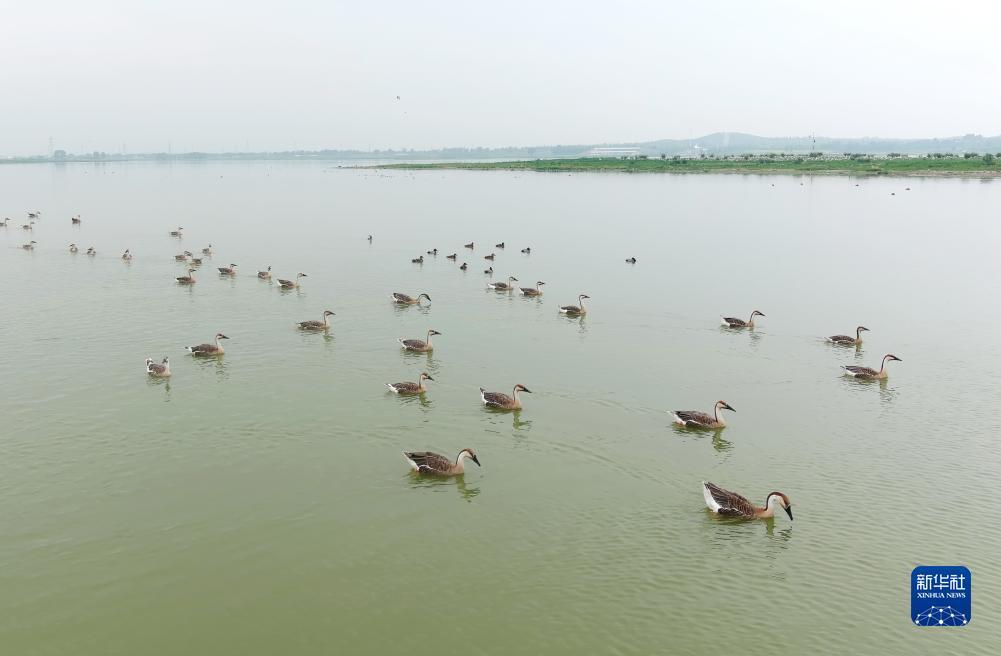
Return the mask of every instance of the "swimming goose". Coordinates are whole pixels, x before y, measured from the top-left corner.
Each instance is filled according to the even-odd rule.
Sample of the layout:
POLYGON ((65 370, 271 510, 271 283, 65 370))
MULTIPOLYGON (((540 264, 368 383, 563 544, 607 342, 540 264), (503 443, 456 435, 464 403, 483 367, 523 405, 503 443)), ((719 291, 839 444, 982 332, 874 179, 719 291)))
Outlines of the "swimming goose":
POLYGON ((211 356, 224 354, 224 350, 221 345, 220 340, 229 338, 220 332, 215 335, 215 344, 206 343, 195 346, 186 347, 186 350, 196 356, 211 356))
POLYGON ((424 260, 423 255, 412 259, 412 263, 424 264, 423 263, 424 260))
POLYGON ((495 248, 502 249, 506 248, 505 247, 505 243, 504 242, 500 242, 502 243, 495 244, 495 248))
POLYGON ((710 482, 702 482, 704 498, 708 508, 716 514, 733 517, 765 519, 774 517, 776 506, 782 508, 792 521, 793 519, 790 500, 787 495, 781 492, 771 492, 766 498, 764 507, 756 507, 746 498, 736 493, 721 488, 710 482))
POLYGON ((192 257, 190 261, 191 264, 195 266, 201 266, 203 262, 203 258, 198 258, 192 257))
POLYGON ((373 241, 373 237, 370 233, 367 238, 368 241, 371 242, 373 241))
POLYGON ((468 264, 464 262, 459 268, 460 270, 465 271, 468 269, 468 264))
POLYGON ((637 261, 635 257, 632 257, 625 260, 626 263, 635 264, 637 261))
POLYGON ((415 339, 408 339, 398 338, 398 341, 405 350, 420 352, 429 352, 433 350, 432 339, 432 335, 441 335, 441 333, 432 329, 428 331, 426 341, 415 339))
POLYGON ((125 261, 131 261, 132 259, 132 254, 131 254, 129 249, 126 249, 124 253, 122 254, 121 259, 125 261))
POLYGON ((302 277, 309 277, 305 274, 300 272, 301 273, 297 273, 296 280, 294 281, 282 279, 279 279, 278 282, 281 289, 294 289, 299 287, 299 279, 302 277))
POLYGON ((398 394, 422 394, 428 390, 424 384, 424 380, 435 380, 426 372, 422 372, 418 382, 411 382, 385 383, 388 389, 398 394))
POLYGON ((560 313, 570 315, 584 315, 587 311, 583 303, 583 299, 590 299, 590 297, 582 293, 578 298, 579 306, 570 305, 566 306, 561 306, 559 310, 560 313))
POLYGON ((217 267, 218 271, 220 275, 231 276, 235 276, 236 272, 234 267, 238 266, 232 263, 227 267, 217 267))
POLYGON ((535 288, 520 288, 521 293, 526 296, 542 296, 541 286, 547 284, 543 281, 537 281, 535 288))
POLYGON ((470 243, 464 245, 464 248, 470 249, 474 249, 474 242, 470 242, 470 243))
POLYGON ((8 225, 9 220, 9 217, 5 217, 3 221, 1 223, 0 221, 0 226, 4 227, 5 229, 8 225))
POLYGON ((36 210, 35 212, 28 212, 28 218, 31 219, 35 219, 40 218, 41 214, 41 212, 36 210))
POLYGON ((491 275, 494 273, 493 268, 492 266, 482 272, 484 273, 484 274, 493 276, 491 275))
POLYGON ((32 221, 28 223, 30 224, 23 224, 22 227, 24 230, 31 231, 33 230, 34 222, 35 221, 32 221))
POLYGON ((29 250, 33 250, 34 246, 37 242, 33 240, 28 243, 22 245, 22 249, 29 250))
POLYGON ((453 254, 448 255, 447 254, 446 259, 452 260, 456 260, 457 258, 457 253, 453 253, 453 254))
POLYGON ((74 217, 71 217, 71 224, 80 224, 81 220, 79 215, 78 215, 74 217))
POLYGON ((194 284, 196 281, 193 275, 196 269, 190 268, 187 276, 176 277, 175 280, 180 284, 194 284))
POLYGON ((207 256, 211 256, 212 254, 212 244, 209 244, 208 246, 202 249, 202 254, 207 256))
POLYGON ((179 261, 183 262, 188 260, 186 259, 193 254, 189 251, 185 251, 181 254, 175 255, 175 261, 179 261))
POLYGON ((427 254, 435 256, 437 256, 438 250, 437 248, 432 249, 434 250, 429 250, 428 249, 427 254))
POLYGON ((847 335, 836 335, 828 337, 827 340, 832 343, 842 345, 861 345, 862 342, 860 333, 863 331, 869 331, 869 329, 861 325, 857 327, 856 333, 856 337, 852 338, 847 335))
POLYGON ((422 298, 426 298, 429 304, 431 303, 431 299, 426 293, 422 293, 416 298, 410 296, 402 293, 395 292, 390 296, 394 303, 399 304, 404 304, 408 305, 417 304, 419 305, 422 298))
POLYGON ((901 359, 891 354, 886 354, 883 359, 880 370, 878 371, 868 367, 849 365, 841 367, 845 370, 845 374, 855 378, 868 379, 884 379, 888 377, 888 373, 886 370, 886 363, 889 361, 902 361, 901 359))
POLYGON ((89 247, 86 253, 86 255, 91 256, 96 256, 96 252, 95 248, 93 246, 89 247))
POLYGON ((513 389, 511 396, 498 392, 487 392, 483 387, 479 388, 482 402, 489 407, 504 409, 521 409, 522 405, 518 395, 519 392, 531 393, 532 392, 521 384, 516 384, 513 389))
POLYGON ((444 456, 431 452, 403 452, 412 470, 419 473, 447 476, 464 474, 464 460, 467 458, 472 459, 479 467, 481 465, 474 451, 468 448, 462 450, 458 455, 454 463, 444 456))
POLYGON ((258 278, 263 279, 271 279, 271 266, 269 265, 265 271, 258 271, 258 278))
POLYGON ((170 231, 170 236, 178 237, 182 236, 183 227, 179 226, 176 231, 170 231))
POLYGON ((531 253, 531 248, 529 247, 522 249, 520 253, 529 254, 531 253))
POLYGON ((488 283, 488 288, 498 291, 511 291, 514 287, 509 283, 519 281, 514 277, 509 275, 508 282, 494 282, 488 283))
POLYGON ((677 424, 690 427, 719 429, 726 426, 725 420, 720 414, 720 410, 725 410, 736 411, 729 404, 722 400, 716 402, 713 415, 708 414, 700 411, 689 411, 679 410, 673 411, 674 420, 677 424))
POLYGON ((754 317, 757 316, 765 317, 765 315, 758 310, 754 310, 751 314, 748 321, 744 321, 740 319, 731 317, 721 317, 722 325, 732 328, 755 328, 754 317))
POLYGON ((72 242, 69 246, 69 252, 72 253, 78 253, 78 248, 76 244, 72 242))
POLYGON ((164 357, 161 364, 157 364, 150 358, 146 358, 146 372, 153 377, 162 378, 170 377, 171 374, 168 357, 164 357))
POLYGON ((335 315, 334 311, 326 310, 324 312, 322 321, 312 320, 304 321, 297 324, 300 329, 307 330, 326 330, 330 328, 329 317, 335 315))
POLYGON ((487 260, 492 261, 495 259, 495 254, 492 253, 492 254, 486 256, 485 255, 483 259, 487 260))

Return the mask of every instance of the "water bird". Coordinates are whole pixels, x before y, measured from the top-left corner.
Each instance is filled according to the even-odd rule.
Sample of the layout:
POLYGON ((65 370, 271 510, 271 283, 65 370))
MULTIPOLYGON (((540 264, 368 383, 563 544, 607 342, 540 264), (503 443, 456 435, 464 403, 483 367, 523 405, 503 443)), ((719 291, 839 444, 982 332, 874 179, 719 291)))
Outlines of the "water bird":
POLYGON ((35 223, 36 222, 32 221, 28 223, 30 224, 23 224, 22 227, 25 230, 31 231, 32 230, 35 223))
POLYGON ((521 384, 516 384, 513 389, 512 395, 508 395, 500 392, 489 392, 481 387, 479 388, 481 399, 485 406, 500 409, 521 409, 522 405, 518 395, 519 392, 532 393, 530 390, 521 384))
POLYGON ((311 320, 300 322, 297 324, 300 329, 317 331, 320 330, 327 330, 330 328, 329 317, 335 315, 334 311, 325 310, 321 321, 311 320))
POLYGON ((176 230, 168 232, 170 236, 179 237, 183 236, 182 235, 183 227, 179 226, 176 230))
POLYGON ((487 284, 488 288, 497 291, 511 291, 514 287, 509 283, 519 281, 514 277, 509 275, 508 282, 492 282, 487 284))
POLYGON ((258 271, 258 278, 263 279, 271 279, 271 266, 269 265, 265 271, 258 271))
POLYGON ((433 350, 432 337, 434 335, 441 335, 441 333, 432 329, 428 331, 426 341, 417 339, 408 339, 398 338, 398 341, 405 350, 420 352, 429 352, 433 350))
POLYGON ((427 251, 428 256, 429 255, 437 256, 438 252, 438 250, 439 249, 435 248, 427 251))
POLYGON ((235 276, 236 272, 235 269, 237 265, 230 263, 229 267, 216 267, 220 275, 231 276, 235 276))
POLYGON ((126 249, 120 258, 124 261, 131 261, 132 259, 132 254, 130 253, 130 249, 126 249))
POLYGON ((86 253, 86 255, 91 256, 96 256, 96 252, 95 248, 93 246, 89 247, 86 253))
POLYGON ((755 328, 754 317, 757 316, 765 317, 765 315, 758 310, 754 310, 751 314, 748 321, 744 321, 740 319, 731 317, 721 317, 722 325, 732 328, 755 328))
POLYGON ((505 247, 505 243, 504 242, 500 242, 502 243, 495 244, 495 248, 502 249, 506 248, 505 247))
POLYGON ((395 292, 390 296, 394 303, 410 305, 417 304, 419 305, 422 298, 426 298, 429 304, 431 303, 430 297, 425 293, 421 293, 415 298, 403 293, 395 292))
POLYGON ((847 335, 836 335, 828 337, 827 340, 832 343, 842 345, 853 345, 857 346, 862 344, 861 333, 863 331, 870 331, 867 327, 861 325, 857 327, 855 339, 847 335))
POLYGON ((182 262, 187 261, 187 258, 193 254, 189 251, 185 251, 181 254, 174 255, 176 261, 182 262))
POLYGON ((71 243, 69 246, 69 252, 72 253, 78 253, 79 248, 78 247, 75 243, 71 243))
POLYGON ((456 260, 457 258, 457 253, 453 253, 453 254, 448 255, 447 254, 446 259, 452 260, 456 260))
POLYGON ((590 299, 589 295, 581 294, 578 298, 579 305, 573 305, 561 306, 559 310, 560 313, 568 315, 584 315, 587 311, 583 302, 584 299, 590 299))
POLYGON ((221 339, 230 339, 222 333, 217 333, 215 336, 215 343, 213 344, 206 343, 195 346, 190 346, 186 347, 187 351, 196 356, 212 356, 224 354, 224 350, 221 344, 221 339))
POLYGON ((776 506, 782 508, 792 521, 793 519, 791 504, 787 495, 781 492, 770 492, 763 507, 756 507, 746 498, 736 493, 721 488, 710 482, 702 481, 704 498, 708 508, 716 514, 733 517, 766 519, 774 517, 776 506))
POLYGON ((459 453, 454 463, 444 456, 431 452, 403 452, 412 470, 419 473, 447 476, 464 474, 464 459, 469 458, 479 466, 482 466, 476 454, 472 449, 466 448, 459 453))
POLYGON ((889 376, 886 370, 886 365, 888 361, 903 361, 893 354, 886 354, 882 360, 881 368, 877 371, 869 367, 851 365, 843 366, 846 375, 856 378, 865 379, 885 379, 889 376))
POLYGON ((423 255, 416 258, 411 259, 412 263, 424 264, 423 263, 424 259, 423 255))
POLYGON ((468 264, 464 262, 459 268, 460 270, 465 271, 468 269, 468 264))
POLYGON ((626 258, 625 262, 631 264, 635 264, 637 261, 638 260, 634 257, 631 257, 627 259, 626 258))
POLYGON ((38 243, 34 240, 31 241, 22 245, 22 249, 27 250, 34 250, 35 244, 38 243))
POLYGON ((208 246, 202 249, 202 254, 207 256, 211 256, 212 254, 212 244, 209 244, 208 246))
POLYGON ((470 249, 474 249, 474 242, 470 242, 470 243, 464 245, 464 248, 470 249))
POLYGON ((28 218, 31 219, 36 219, 40 218, 42 213, 40 211, 36 210, 35 212, 28 212, 28 218))
POLYGON ((673 411, 674 423, 688 427, 717 429, 726 427, 725 419, 720 415, 720 410, 729 410, 735 412, 734 408, 724 401, 720 399, 714 406, 714 410, 712 415, 699 411, 687 410, 677 410, 673 411))
POLYGON ((422 394, 427 392, 427 388, 424 384, 424 380, 435 380, 426 372, 421 372, 418 382, 409 382, 385 383, 386 387, 393 392, 399 394, 422 394))
POLYGON ((495 254, 492 253, 492 254, 486 256, 485 255, 483 259, 487 260, 492 261, 495 259, 495 254))
POLYGON ((202 265, 203 261, 203 259, 202 258, 198 258, 192 257, 190 263, 193 265, 198 266, 202 265))
POLYGON ((3 221, 1 222, 0 223, 0 227, 2 227, 6 228, 8 225, 9 219, 10 221, 9 217, 5 217, 3 221))
POLYGON ((367 241, 371 242, 373 241, 373 237, 370 233, 367 238, 367 241))
POLYGON ((482 272, 484 273, 484 274, 492 276, 494 272, 493 268, 492 266, 482 272))
POLYGON ((281 279, 278 280, 279 286, 282 289, 294 289, 299 288, 299 279, 303 277, 308 277, 305 273, 299 272, 296 277, 296 281, 281 279))
POLYGON ((180 284, 194 284, 196 281, 193 274, 196 270, 192 268, 189 268, 187 276, 181 276, 174 279, 180 284))
POLYGON ((531 253, 531 248, 529 247, 522 249, 520 253, 529 254, 531 253))
POLYGON ((71 224, 81 224, 81 219, 79 215, 72 217, 71 218, 71 224))
POLYGON ((541 286, 547 284, 543 281, 537 281, 535 288, 520 288, 520 293, 526 296, 542 296, 541 286))
POLYGON ((169 359, 165 356, 160 364, 154 362, 152 358, 146 357, 146 373, 154 377, 161 378, 171 377, 171 373, 169 363, 169 359))

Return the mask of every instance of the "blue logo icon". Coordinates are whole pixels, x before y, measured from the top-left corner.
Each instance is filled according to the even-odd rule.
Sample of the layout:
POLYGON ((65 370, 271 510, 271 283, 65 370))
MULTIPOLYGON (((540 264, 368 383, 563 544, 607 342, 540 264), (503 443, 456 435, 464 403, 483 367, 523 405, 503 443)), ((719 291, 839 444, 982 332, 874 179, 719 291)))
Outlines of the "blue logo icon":
POLYGON ((971 588, 971 574, 968 568, 961 566, 918 566, 911 572, 911 619, 916 626, 964 626, 970 622, 972 605, 971 588))

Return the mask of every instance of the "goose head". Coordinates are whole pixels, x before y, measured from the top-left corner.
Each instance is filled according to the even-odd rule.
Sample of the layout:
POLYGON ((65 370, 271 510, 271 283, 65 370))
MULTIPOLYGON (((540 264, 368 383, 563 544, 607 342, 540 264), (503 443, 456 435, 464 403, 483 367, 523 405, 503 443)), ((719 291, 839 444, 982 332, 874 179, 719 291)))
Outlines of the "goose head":
POLYGON ((889 361, 902 361, 901 359, 896 356, 892 354, 888 354, 886 355, 885 355, 883 360, 884 362, 889 361))
POLYGON ((772 492, 767 496, 765 507, 773 511, 775 506, 781 507, 787 514, 790 520, 793 520, 793 516, 791 508, 791 503, 787 495, 781 492, 772 492))
POLYGON ((540 287, 546 284, 544 281, 537 281, 536 285, 538 286, 536 287, 540 287))
POLYGON ((532 393, 528 388, 521 384, 516 384, 514 388, 515 393, 519 392, 532 393))
POLYGON ((432 329, 428 331, 429 336, 436 335, 443 335, 439 331, 432 329))
POLYGON ((189 275, 194 273, 197 270, 193 268, 189 268, 188 271, 189 275))
POLYGON ((857 327, 857 332, 867 331, 871 330, 864 326, 862 326, 861 325, 857 327))
POLYGON ((422 372, 420 376, 420 381, 427 380, 434 380, 432 376, 431 376, 426 372, 422 372))
POLYGON ((469 458, 479 466, 482 466, 475 452, 471 448, 466 448, 459 453, 458 460, 461 460, 465 458, 469 458))
POLYGON ((145 359, 145 363, 147 367, 148 368, 150 364, 151 364, 155 361, 152 358, 148 357, 145 359))
POLYGON ((323 314, 324 318, 328 317, 326 316, 332 316, 336 314, 334 312, 329 310, 325 310, 323 314))
POLYGON ((715 405, 716 409, 722 409, 729 410, 735 412, 735 409, 723 400, 719 400, 715 405))
POLYGON ((421 293, 418 297, 417 300, 419 301, 422 297, 427 299, 427 300, 430 304, 431 300, 429 296, 429 295, 425 293, 421 293))
POLYGON ((755 316, 759 316, 763 317, 767 316, 761 312, 757 310, 754 310, 751 315, 752 319, 755 316))
POLYGON ((215 337, 217 340, 222 339, 230 339, 225 335, 221 333, 217 333, 215 336, 215 337))
POLYGON ((592 298, 591 297, 585 294, 581 294, 580 296, 579 294, 579 300, 588 299, 592 298))
POLYGON ((308 277, 307 274, 300 272, 298 273, 297 274, 297 278, 306 277, 308 277))

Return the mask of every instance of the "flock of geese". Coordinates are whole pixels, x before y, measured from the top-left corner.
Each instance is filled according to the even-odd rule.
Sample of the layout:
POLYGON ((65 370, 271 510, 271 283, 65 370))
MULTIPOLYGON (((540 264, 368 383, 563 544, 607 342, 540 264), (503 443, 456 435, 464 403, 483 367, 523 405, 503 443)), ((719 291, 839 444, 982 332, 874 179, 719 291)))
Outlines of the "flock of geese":
MULTIPOLYGON (((702 490, 706 506, 716 514, 741 518, 772 518, 779 507, 792 519, 791 502, 786 494, 775 491, 767 495, 763 506, 757 506, 741 495, 724 489, 710 482, 702 481, 702 490)), ((464 448, 453 460, 437 453, 403 451, 404 457, 413 472, 438 476, 456 476, 464 473, 464 464, 467 459, 482 466, 474 449, 464 448)), ((710 413, 694 410, 675 410, 672 414, 675 423, 688 428, 718 430, 727 426, 722 411, 736 412, 726 401, 718 400, 710 413)), ((510 395, 479 388, 481 401, 486 407, 502 410, 521 410, 522 404, 519 394, 532 392, 522 384, 515 384, 510 395)), ((186 250, 174 256, 175 261, 188 264, 187 275, 175 277, 178 285, 192 285, 198 282, 195 275, 204 258, 213 256, 213 246, 209 244, 198 257, 186 250)), ((878 370, 871 367, 848 365, 842 367, 846 376, 861 379, 879 380, 887 378, 887 363, 901 359, 892 354, 885 354, 878 370)), ((536 281, 535 287, 516 287, 517 277, 511 276, 505 281, 492 281, 486 286, 491 290, 510 293, 517 289, 523 296, 536 297, 543 295, 544 281, 536 281)), ((422 372, 416 382, 408 381, 385 384, 392 393, 404 395, 423 395, 429 390, 425 382, 435 380, 426 372, 422 372)), ((213 342, 186 347, 186 351, 196 357, 217 357, 226 353, 221 341, 229 339, 224 333, 216 333, 213 342)), ((442 333, 430 328, 424 339, 397 339, 404 351, 429 353, 433 350, 433 337, 442 333)), ((159 364, 147 356, 144 364, 147 375, 154 378, 168 378, 172 375, 169 358, 164 356, 159 364)), ((747 320, 734 317, 721 317, 721 326, 731 329, 755 329, 755 317, 766 317, 760 310, 753 310, 747 320)), ((299 330, 324 332, 330 330, 333 311, 325 309, 321 319, 297 322, 299 330)), ((826 339, 833 345, 861 347, 862 333, 870 329, 861 325, 856 328, 855 335, 833 335, 826 339)), ((395 291, 389 298, 397 305, 420 305, 425 300, 429 306, 432 298, 426 293, 420 293, 416 297, 395 291)), ((586 294, 579 294, 576 305, 559 306, 559 313, 569 316, 585 316, 588 310, 583 302, 591 298, 586 294)), ((307 274, 300 272, 292 279, 276 279, 279 287, 286 290, 297 289, 307 274)), ((28 213, 28 222, 20 227, 31 233, 42 213, 36 210, 28 213)), ((237 264, 216 267, 221 277, 236 277, 237 264)), ((272 280, 271 265, 257 273, 258 279, 272 280)), ((179 239, 183 238, 183 226, 168 232, 169 236, 179 239)), ((134 255, 127 248, 120 257, 122 261, 131 262, 134 255)), ((22 245, 22 249, 33 252, 37 241, 31 240, 22 245)), ((70 243, 69 252, 76 255, 80 250, 76 243, 70 243)), ((78 215, 70 218, 73 225, 82 225, 82 218, 78 215)), ((424 264, 424 254, 411 260, 414 264, 424 264)), ((96 256, 97 250, 92 246, 85 251, 87 256, 96 256)), ((9 228, 9 217, 0 222, 0 228, 9 228)), ((453 252, 445 258, 458 262, 458 254, 453 252)), ((436 247, 425 254, 436 257, 439 251, 436 247)), ((495 260, 495 252, 483 257, 490 262, 495 260)), ((495 271, 491 265, 484 273, 491 277, 495 271)), ((464 244, 465 249, 474 250, 475 242, 464 244)), ((505 249, 505 242, 495 244, 495 249, 505 249)), ((636 264, 636 257, 629 257, 625 263, 636 264)), ((463 262, 459 270, 467 271, 468 263, 463 262)), ((529 255, 532 248, 526 247, 521 252, 529 255)), ((368 235, 370 244, 374 236, 368 235)))

